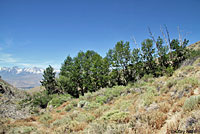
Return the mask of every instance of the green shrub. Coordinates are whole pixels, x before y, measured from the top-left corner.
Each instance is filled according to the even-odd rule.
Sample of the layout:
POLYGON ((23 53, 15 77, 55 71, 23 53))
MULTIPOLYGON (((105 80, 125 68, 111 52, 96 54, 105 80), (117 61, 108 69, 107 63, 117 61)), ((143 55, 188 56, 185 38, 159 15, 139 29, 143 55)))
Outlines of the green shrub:
POLYGON ((166 84, 167 87, 170 88, 177 84, 177 80, 171 79, 172 80, 168 80, 166 84))
POLYGON ((154 102, 154 98, 157 94, 156 95, 156 91, 154 87, 148 87, 146 91, 143 96, 143 104, 146 106, 150 106, 148 105, 152 104, 153 100, 154 102))
POLYGON ((186 111, 191 111, 197 107, 198 107, 198 105, 200 102, 200 95, 198 96, 191 96, 190 98, 186 99, 185 104, 184 102, 183 109, 186 111))
POLYGON ((97 103, 93 101, 94 102, 90 102, 85 108, 87 110, 91 110, 97 108, 102 104, 98 103, 97 103))
POLYGON ((167 67, 165 71, 165 73, 168 77, 172 76, 174 72, 174 68, 171 66, 169 67, 167 67))
POLYGON ((123 86, 115 86, 115 87, 111 89, 107 89, 105 93, 105 94, 109 99, 113 99, 112 98, 120 96, 121 94, 125 89, 125 87, 123 86))
POLYGON ((33 96, 32 101, 33 106, 37 106, 36 107, 38 106, 42 108, 46 108, 50 100, 52 99, 52 95, 48 95, 45 91, 38 93, 33 96))
POLYGON ((108 99, 108 97, 106 96, 97 96, 96 99, 96 103, 104 104, 107 103, 108 99))
POLYGON ((54 126, 60 126, 64 124, 68 124, 72 121, 70 117, 68 116, 66 116, 60 119, 55 120, 51 125, 54 126))
POLYGON ((101 119, 104 120, 111 121, 120 122, 124 122, 125 120, 129 115, 129 113, 127 112, 123 112, 118 110, 115 110, 107 112, 105 115, 103 115, 101 119))
POLYGON ((49 113, 44 113, 46 114, 41 115, 39 119, 39 121, 43 123, 46 123, 53 118, 51 116, 49 113))
POLYGON ((72 110, 74 106, 72 104, 68 104, 65 108, 65 112, 66 110, 67 112, 71 110, 71 108, 72 110))
POLYGON ((10 129, 8 133, 11 134, 30 134, 31 132, 35 132, 37 134, 38 133, 37 129, 31 126, 22 126, 18 127, 15 127, 10 129))
POLYGON ((54 107, 58 107, 64 103, 65 102, 70 100, 71 98, 72 97, 68 94, 62 95, 55 95, 57 94, 53 95, 51 101, 49 101, 48 105, 52 105, 54 107))
POLYGON ((95 118, 92 114, 86 113, 79 113, 77 117, 75 119, 76 121, 81 122, 87 122, 88 123, 95 119, 95 118))
POLYGON ((181 80, 177 81, 176 88, 180 90, 182 90, 186 88, 189 89, 191 89, 191 87, 198 87, 200 84, 199 80, 197 79, 199 78, 191 77, 187 77, 181 80))

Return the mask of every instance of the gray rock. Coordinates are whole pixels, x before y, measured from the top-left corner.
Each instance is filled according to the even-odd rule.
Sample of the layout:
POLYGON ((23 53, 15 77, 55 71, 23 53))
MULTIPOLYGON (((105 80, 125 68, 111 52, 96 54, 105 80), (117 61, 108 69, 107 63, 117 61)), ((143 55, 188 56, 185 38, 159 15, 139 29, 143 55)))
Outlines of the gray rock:
POLYGON ((196 119, 197 118, 191 117, 187 119, 186 122, 186 128, 189 128, 190 127, 197 122, 199 121, 196 119))
POLYGON ((77 106, 77 107, 82 108, 88 105, 89 103, 89 102, 82 100, 84 101, 80 101, 77 106))
POLYGON ((150 111, 158 109, 159 107, 157 103, 153 103, 144 109, 146 109, 146 111, 150 111))

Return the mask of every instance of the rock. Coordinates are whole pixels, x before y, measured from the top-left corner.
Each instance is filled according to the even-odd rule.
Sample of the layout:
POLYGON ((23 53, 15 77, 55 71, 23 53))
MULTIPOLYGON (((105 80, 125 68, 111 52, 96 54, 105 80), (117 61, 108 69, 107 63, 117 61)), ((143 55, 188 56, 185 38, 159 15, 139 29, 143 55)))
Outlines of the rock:
POLYGON ((191 117, 187 119, 186 122, 186 128, 189 128, 190 127, 197 122, 199 121, 193 117, 191 117))
POLYGON ((89 103, 89 102, 82 100, 84 101, 80 101, 77 106, 77 107, 82 108, 88 105, 89 103))
POLYGON ((130 92, 142 93, 142 89, 140 88, 132 88, 128 90, 130 90, 130 92))
POLYGON ((159 107, 157 103, 151 103, 153 104, 149 105, 149 107, 144 108, 147 110, 145 111, 150 111, 158 109, 159 107))
POLYGON ((199 95, 200 91, 199 93, 199 88, 198 88, 194 90, 194 95, 199 95))

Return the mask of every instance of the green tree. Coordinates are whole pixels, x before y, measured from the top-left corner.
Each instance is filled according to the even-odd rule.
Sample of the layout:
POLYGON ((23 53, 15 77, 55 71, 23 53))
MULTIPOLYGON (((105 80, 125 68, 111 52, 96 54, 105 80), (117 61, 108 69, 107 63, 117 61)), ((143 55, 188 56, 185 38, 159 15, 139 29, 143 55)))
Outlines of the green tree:
POLYGON ((145 74, 152 74, 154 75, 156 70, 156 66, 154 58, 155 56, 155 48, 153 48, 153 40, 149 39, 147 39, 142 42, 142 46, 141 51, 142 49, 142 54, 143 64, 144 62, 143 67, 145 71, 145 74))
POLYGON ((113 69, 114 69, 116 73, 117 70, 117 81, 118 85, 124 85, 128 84, 129 78, 129 71, 128 66, 130 63, 131 54, 129 53, 131 52, 129 42, 124 43, 123 41, 119 41, 121 42, 117 42, 117 43, 114 48, 115 49, 109 50, 109 52, 107 54, 107 58, 109 59, 113 69))
POLYGON ((44 86, 47 92, 47 94, 51 94, 59 92, 58 91, 56 88, 57 83, 56 85, 55 74, 57 73, 55 73, 53 68, 49 65, 49 67, 47 67, 44 71, 43 78, 41 82, 42 86, 44 86))
POLYGON ((130 81, 135 81, 142 77, 144 75, 143 72, 143 64, 141 54, 140 48, 134 48, 132 51, 131 60, 131 64, 129 65, 131 77, 130 81))
POLYGON ((76 71, 76 67, 74 66, 75 64, 73 59, 69 56, 67 56, 66 61, 65 59, 64 64, 62 64, 60 71, 58 82, 59 86, 63 92, 63 93, 67 93, 75 97, 79 97, 78 85, 77 80, 76 82, 78 76, 75 75, 76 71))
POLYGON ((189 53, 189 51, 186 47, 189 41, 189 40, 184 39, 183 43, 181 45, 178 39, 173 39, 170 43, 170 47, 173 51, 172 53, 172 57, 171 61, 173 62, 173 67, 176 69, 179 67, 180 63, 186 59, 189 53))

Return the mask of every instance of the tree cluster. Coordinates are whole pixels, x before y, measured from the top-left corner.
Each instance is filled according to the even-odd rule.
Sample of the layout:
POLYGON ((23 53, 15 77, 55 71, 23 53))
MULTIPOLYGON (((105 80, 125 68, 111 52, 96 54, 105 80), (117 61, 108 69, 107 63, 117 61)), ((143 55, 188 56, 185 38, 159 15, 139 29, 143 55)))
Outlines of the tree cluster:
POLYGON ((41 83, 45 87, 49 94, 57 92, 63 93, 67 93, 75 97, 79 97, 79 95, 83 95, 87 92, 93 92, 105 87, 112 87, 116 85, 126 85, 130 82, 134 82, 141 78, 145 75, 152 75, 158 77, 166 74, 171 75, 174 70, 178 68, 181 62, 187 58, 189 52, 186 47, 189 41, 185 39, 182 43, 177 39, 169 40, 169 42, 164 43, 164 40, 160 36, 155 40, 154 38, 145 40, 141 43, 141 47, 136 47, 131 50, 129 42, 125 42, 121 41, 116 44, 114 48, 109 50, 104 58, 100 56, 97 52, 89 50, 85 52, 79 52, 76 57, 72 57, 68 56, 62 65, 59 76, 56 80, 55 75, 51 66, 47 68, 44 72, 44 78, 41 83))

